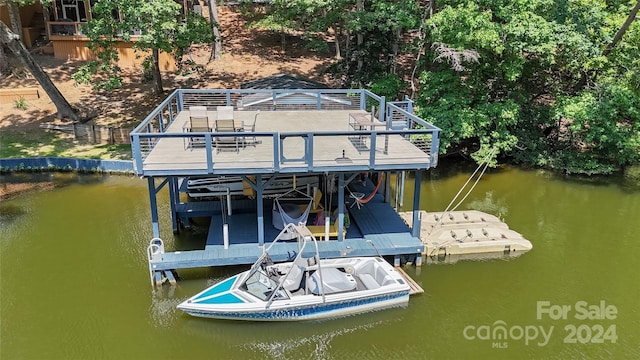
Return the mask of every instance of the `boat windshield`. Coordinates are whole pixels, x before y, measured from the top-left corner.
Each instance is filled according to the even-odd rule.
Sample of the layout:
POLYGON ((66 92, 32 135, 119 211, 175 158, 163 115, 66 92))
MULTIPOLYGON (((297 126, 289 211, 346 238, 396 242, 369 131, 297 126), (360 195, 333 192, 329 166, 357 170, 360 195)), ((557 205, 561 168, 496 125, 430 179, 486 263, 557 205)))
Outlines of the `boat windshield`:
MULTIPOLYGON (((274 290, 278 287, 278 283, 269 277, 261 268, 256 268, 248 277, 244 284, 244 286, 248 293, 255 296, 264 301, 268 300, 272 295, 274 290)), ((288 299, 288 296, 283 289, 279 289, 274 298, 275 300, 284 299, 288 299)))

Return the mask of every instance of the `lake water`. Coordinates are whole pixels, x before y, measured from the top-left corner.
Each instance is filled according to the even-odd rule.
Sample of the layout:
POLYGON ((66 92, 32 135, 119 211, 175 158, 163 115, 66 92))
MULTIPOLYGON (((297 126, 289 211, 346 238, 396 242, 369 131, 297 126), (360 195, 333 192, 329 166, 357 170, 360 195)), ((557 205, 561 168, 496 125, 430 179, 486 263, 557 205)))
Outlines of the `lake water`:
MULTIPOLYGON (((547 172, 506 168, 487 172, 460 209, 475 209, 498 215, 533 243, 533 250, 518 257, 424 265, 420 270, 409 266, 405 270, 424 287, 425 293, 411 298, 409 307, 320 322, 286 323, 248 323, 191 318, 175 308, 178 303, 216 281, 245 268, 239 267, 182 271, 178 287, 150 288, 145 250, 152 235, 146 182, 136 177, 58 174, 40 174, 60 185, 54 190, 23 195, 0 203, 0 359, 326 359, 523 358, 640 358, 640 267, 640 190, 615 179, 586 181, 561 177, 547 172)), ((428 211, 443 211, 474 169, 445 167, 424 175, 422 208, 428 211)), ((189 248, 203 234, 172 236, 165 192, 159 196, 163 238, 172 246, 189 248)), ((407 192, 405 207, 412 199, 407 192)), ((6 175, 0 181, 13 181, 6 175)), ((406 189, 413 189, 409 178, 406 189)))

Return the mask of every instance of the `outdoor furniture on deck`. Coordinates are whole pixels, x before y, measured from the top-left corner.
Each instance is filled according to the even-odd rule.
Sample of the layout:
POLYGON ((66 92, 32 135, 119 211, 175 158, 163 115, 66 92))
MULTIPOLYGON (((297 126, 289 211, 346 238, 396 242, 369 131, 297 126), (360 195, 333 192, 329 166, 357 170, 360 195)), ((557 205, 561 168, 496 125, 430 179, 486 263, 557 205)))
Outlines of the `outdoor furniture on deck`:
MULTIPOLYGON (((211 132, 211 126, 210 128, 207 112, 207 108, 204 106, 190 106, 188 112, 189 110, 189 121, 183 129, 184 132, 211 132)), ((202 137, 190 137, 186 138, 185 149, 187 148, 200 147, 205 146, 205 139, 202 137)))
MULTIPOLYGON (((368 113, 349 113, 349 125, 353 130, 357 131, 361 131, 365 130, 374 131, 376 128, 381 127, 383 131, 386 127, 386 123, 377 120, 372 114, 368 113)), ((358 142, 353 144, 357 147, 359 151, 366 150, 366 142, 367 136, 363 135, 359 135, 353 138, 358 142)))
MULTIPOLYGON (((244 125, 243 131, 246 133, 254 133, 258 115, 260 115, 260 110, 258 110, 251 125, 244 125)), ((255 148, 257 141, 257 137, 254 135, 250 135, 243 137, 243 144, 246 146, 247 137, 251 139, 251 143, 255 148)))
MULTIPOLYGON (((215 122, 215 133, 230 133, 237 134, 238 132, 242 132, 243 128, 242 121, 239 122, 238 126, 236 126, 236 121, 232 119, 217 119, 215 122)), ((217 152, 225 150, 231 150, 239 152, 239 140, 240 136, 234 136, 232 137, 216 137, 215 144, 217 152)))

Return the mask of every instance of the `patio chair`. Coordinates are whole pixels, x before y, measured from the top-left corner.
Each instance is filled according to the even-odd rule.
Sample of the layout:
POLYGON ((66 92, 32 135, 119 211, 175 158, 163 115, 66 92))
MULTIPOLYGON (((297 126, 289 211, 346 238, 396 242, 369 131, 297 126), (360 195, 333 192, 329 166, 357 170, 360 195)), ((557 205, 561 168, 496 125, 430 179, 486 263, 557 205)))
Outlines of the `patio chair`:
MULTIPOLYGON (((208 121, 207 110, 205 106, 190 106, 189 109, 189 120, 188 125, 183 129, 187 132, 211 132, 211 128, 208 121)), ((188 147, 201 147, 206 145, 205 138, 201 137, 188 137, 188 147)))
POLYGON ((259 109, 255 115, 253 123, 249 125, 250 124, 244 125, 243 131, 246 133, 250 133, 248 136, 243 137, 243 142, 246 146, 247 139, 250 139, 252 145, 255 147, 257 142, 257 137, 253 134, 252 133, 255 133, 255 129, 257 118, 260 113, 259 109))
MULTIPOLYGON (((218 152, 225 150, 233 150, 239 153, 239 140, 237 135, 232 137, 216 137, 216 148, 218 152)), ((215 123, 215 133, 231 133, 235 134, 236 132, 233 119, 218 119, 215 123)))
POLYGON ((220 120, 233 120, 234 118, 234 111, 233 106, 217 106, 216 110, 217 112, 217 119, 220 120))

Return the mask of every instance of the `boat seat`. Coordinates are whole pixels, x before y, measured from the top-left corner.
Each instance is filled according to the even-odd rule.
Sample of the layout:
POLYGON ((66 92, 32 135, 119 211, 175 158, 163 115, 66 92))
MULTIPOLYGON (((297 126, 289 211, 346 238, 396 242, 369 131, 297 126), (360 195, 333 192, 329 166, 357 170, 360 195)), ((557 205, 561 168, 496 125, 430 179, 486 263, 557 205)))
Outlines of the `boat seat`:
POLYGON ((380 288, 381 285, 378 283, 372 275, 365 273, 358 276, 361 281, 367 289, 375 289, 380 288))
MULTIPOLYGON (((324 293, 328 294, 355 290, 357 285, 355 280, 352 275, 346 273, 334 268, 322 268, 322 276, 324 293)), ((312 294, 321 295, 320 286, 320 275, 318 271, 315 271, 307 280, 307 287, 312 294)))
POLYGON ((287 277, 284 281, 282 287, 290 292, 294 292, 298 290, 303 286, 303 282, 307 264, 307 259, 300 256, 292 263, 292 267, 287 277))

